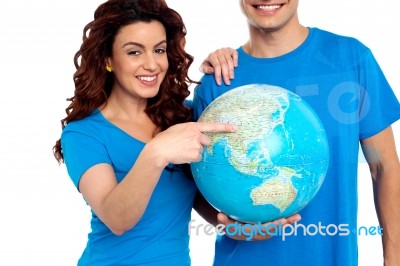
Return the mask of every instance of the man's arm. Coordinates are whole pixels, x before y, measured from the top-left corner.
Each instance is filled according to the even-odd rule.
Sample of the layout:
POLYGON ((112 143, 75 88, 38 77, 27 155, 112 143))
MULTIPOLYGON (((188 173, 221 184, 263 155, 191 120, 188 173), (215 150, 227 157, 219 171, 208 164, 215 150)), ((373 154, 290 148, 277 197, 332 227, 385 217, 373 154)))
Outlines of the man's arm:
POLYGON ((199 215, 209 223, 215 226, 219 223, 217 217, 217 216, 219 212, 208 203, 199 191, 198 191, 195 197, 194 203, 193 207, 199 215))
POLYGON ((392 129, 389 127, 381 132, 371 137, 361 141, 362 148, 370 169, 373 185, 375 205, 380 225, 383 229, 383 247, 385 266, 400 265, 400 176, 400 164, 395 145, 392 129))
MULTIPOLYGON (((225 229, 230 225, 239 224, 244 225, 244 223, 234 220, 230 218, 224 214, 218 211, 209 204, 201 194, 202 193, 198 192, 195 198, 193 207, 201 217, 214 226, 223 225, 225 229)), ((262 234, 250 234, 252 235, 249 239, 249 234, 244 233, 244 234, 237 235, 236 233, 232 233, 226 232, 227 236, 233 239, 237 240, 256 241, 267 240, 277 233, 273 231, 273 228, 277 228, 279 225, 284 226, 288 224, 293 224, 301 220, 301 216, 299 214, 295 214, 287 218, 283 218, 270 222, 262 224, 263 228, 261 230, 262 234), (276 225, 276 227, 269 227, 267 226, 272 223, 276 225), (266 228, 270 228, 267 233, 266 228)), ((244 230, 248 233, 255 232, 261 232, 256 230, 257 224, 253 225, 247 224, 246 225, 244 230), (252 227, 254 229, 249 229, 252 227)), ((233 228, 230 229, 234 230, 233 228)))

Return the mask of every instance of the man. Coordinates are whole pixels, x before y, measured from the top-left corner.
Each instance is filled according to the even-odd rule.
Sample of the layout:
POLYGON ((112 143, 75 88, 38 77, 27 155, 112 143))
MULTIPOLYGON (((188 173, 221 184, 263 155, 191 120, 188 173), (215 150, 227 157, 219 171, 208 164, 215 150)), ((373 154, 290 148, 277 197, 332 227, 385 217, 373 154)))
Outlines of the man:
MULTIPOLYGON (((315 28, 307 28, 300 24, 297 12, 298 0, 285 0, 276 2, 257 0, 240 0, 241 9, 247 20, 249 31, 249 40, 235 52, 228 50, 219 50, 208 57, 207 62, 214 67, 216 79, 219 80, 220 74, 233 76, 232 65, 236 65, 238 55, 240 62, 235 70, 235 79, 231 80, 229 85, 217 86, 213 76, 205 75, 195 91, 193 102, 196 120, 208 104, 220 95, 229 90, 246 84, 263 83, 282 87, 300 95, 319 115, 327 133, 330 149, 330 166, 324 183, 314 200, 300 213, 303 226, 315 225, 323 229, 330 225, 347 229, 342 234, 338 231, 328 234, 323 230, 311 234, 302 232, 283 240, 279 235, 263 241, 240 241, 226 235, 217 239, 214 265, 342 265, 346 266, 357 265, 357 171, 359 143, 369 164, 373 184, 376 209, 382 232, 385 265, 400 265, 400 225, 400 165, 395 146, 391 125, 400 118, 400 105, 370 50, 354 38, 343 37, 315 28)), ((198 202, 195 207, 202 216, 213 224, 222 223, 226 225, 235 222, 220 213, 215 220, 215 211, 210 210, 206 205, 198 202)), ((209 72, 207 65, 203 65, 203 71, 209 72)))

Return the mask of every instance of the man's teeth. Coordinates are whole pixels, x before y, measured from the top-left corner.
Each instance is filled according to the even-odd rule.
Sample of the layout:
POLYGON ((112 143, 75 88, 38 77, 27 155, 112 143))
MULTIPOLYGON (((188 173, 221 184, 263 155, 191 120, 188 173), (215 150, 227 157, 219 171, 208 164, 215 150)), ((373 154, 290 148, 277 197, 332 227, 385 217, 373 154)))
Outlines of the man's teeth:
POLYGON ((267 6, 258 6, 258 8, 266 11, 272 11, 279 8, 281 6, 279 5, 271 5, 267 6))
POLYGON ((139 76, 138 79, 144 81, 150 82, 156 79, 156 76, 139 76))

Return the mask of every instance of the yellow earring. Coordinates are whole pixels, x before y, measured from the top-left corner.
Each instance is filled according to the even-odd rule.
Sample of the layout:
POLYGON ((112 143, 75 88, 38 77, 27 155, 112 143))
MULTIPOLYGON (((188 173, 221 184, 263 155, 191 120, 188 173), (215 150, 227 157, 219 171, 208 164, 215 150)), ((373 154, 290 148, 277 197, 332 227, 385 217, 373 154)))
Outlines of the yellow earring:
POLYGON ((108 72, 112 72, 112 68, 111 67, 107 65, 106 67, 105 67, 108 72))

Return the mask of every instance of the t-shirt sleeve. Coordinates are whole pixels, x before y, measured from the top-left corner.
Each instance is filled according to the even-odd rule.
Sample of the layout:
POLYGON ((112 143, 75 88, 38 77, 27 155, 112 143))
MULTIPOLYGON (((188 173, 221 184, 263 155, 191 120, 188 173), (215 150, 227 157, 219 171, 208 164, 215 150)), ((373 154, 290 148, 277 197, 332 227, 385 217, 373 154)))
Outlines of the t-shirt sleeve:
POLYGON ((383 73, 371 52, 369 52, 366 56, 363 67, 364 71, 361 71, 361 85, 365 88, 363 97, 362 98, 360 113, 359 136, 361 140, 372 136, 382 131, 400 118, 400 104, 383 73))
POLYGON ((184 103, 184 107, 185 106, 189 108, 193 108, 192 107, 193 100, 191 99, 185 99, 184 103))
POLYGON ((72 131, 68 130, 63 132, 61 136, 61 143, 64 159, 65 164, 69 175, 73 182, 75 186, 79 189, 79 182, 83 174, 90 168, 95 165, 103 163, 107 163, 111 165, 111 161, 108 155, 107 150, 104 144, 100 140, 95 137, 89 135, 82 132, 76 131, 72 131))
POLYGON ((210 78, 214 79, 212 75, 204 75, 201 80, 199 84, 195 87, 194 91, 193 102, 192 100, 193 116, 194 120, 197 121, 201 115, 202 113, 210 103, 212 100, 212 86, 210 86, 211 83, 210 78))
POLYGON ((197 86, 194 91, 194 95, 192 104, 193 112, 193 117, 196 122, 205 108, 205 104, 201 97, 198 93, 199 91, 199 87, 197 86))

